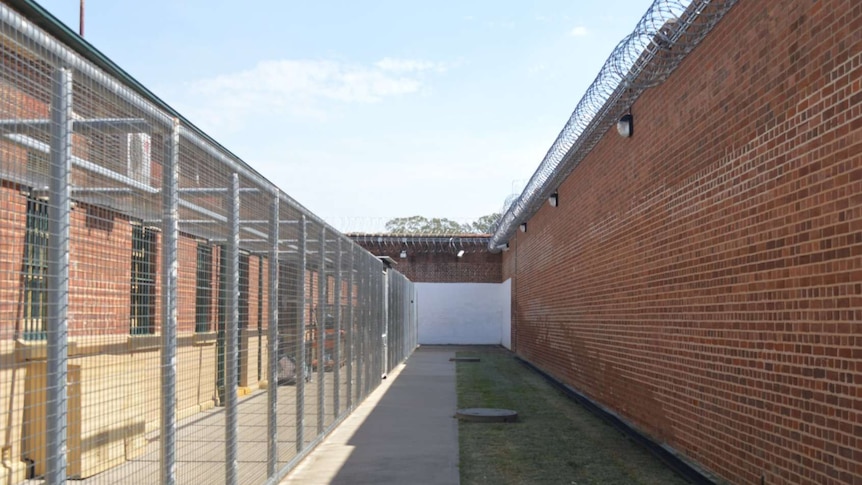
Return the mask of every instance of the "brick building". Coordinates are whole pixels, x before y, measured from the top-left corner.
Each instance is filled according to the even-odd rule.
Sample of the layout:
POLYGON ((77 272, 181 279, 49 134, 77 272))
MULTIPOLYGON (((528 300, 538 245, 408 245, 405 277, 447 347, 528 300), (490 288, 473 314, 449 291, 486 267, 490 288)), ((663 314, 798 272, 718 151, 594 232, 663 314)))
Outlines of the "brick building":
MULTIPOLYGON (((164 147, 169 135, 141 111, 77 72, 71 96, 75 132, 69 136, 71 155, 70 187, 67 373, 65 417, 66 421, 67 477, 86 478, 142 456, 158 428, 164 390, 160 377, 163 321, 162 181, 165 152, 154 147, 164 147)), ((11 38, 5 29, 0 51, 0 277, 0 484, 15 484, 46 472, 46 403, 48 311, 58 298, 46 282, 49 262, 49 206, 56 203, 50 194, 50 130, 42 129, 50 118, 54 68, 22 37, 11 38)), ((216 156, 185 138, 179 150, 180 229, 177 243, 176 416, 179 420, 226 404, 226 322, 228 316, 226 215, 231 208, 227 195, 231 173, 216 156)), ((336 283, 336 238, 308 216, 305 267, 298 256, 299 222, 307 217, 294 207, 283 203, 280 235, 283 241, 279 265, 279 353, 297 357, 301 330, 309 367, 316 368, 321 352, 334 346, 333 331, 318 323, 336 307, 357 306, 358 284, 336 283), (303 279, 304 299, 299 289, 303 279)), ((269 252, 261 247, 260 231, 270 216, 270 196, 255 199, 259 192, 246 177, 240 217, 257 222, 245 224, 238 252, 238 285, 237 394, 242 398, 271 385, 267 378, 269 311, 269 252)), ((343 254, 359 248, 344 241, 343 254)))
POLYGON ((558 188, 559 206, 544 205, 528 218, 527 232, 515 231, 503 256, 503 278, 512 278, 513 347, 520 355, 683 456, 730 483, 862 483, 862 180, 862 2, 835 0, 749 1, 739 1, 665 82, 646 90, 630 108, 636 129, 630 139, 610 128, 558 188))
POLYGON ((444 236, 395 235, 389 234, 349 234, 348 236, 372 254, 391 258, 396 264, 397 270, 413 282, 456 283, 502 283, 502 255, 487 251, 489 235, 479 235, 471 234, 444 236))

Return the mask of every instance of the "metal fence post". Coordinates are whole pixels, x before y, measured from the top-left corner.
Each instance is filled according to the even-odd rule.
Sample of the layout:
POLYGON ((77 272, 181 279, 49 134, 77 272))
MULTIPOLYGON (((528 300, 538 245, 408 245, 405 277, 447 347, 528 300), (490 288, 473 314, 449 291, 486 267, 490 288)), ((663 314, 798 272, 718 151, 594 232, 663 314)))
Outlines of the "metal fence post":
POLYGON ((326 246, 325 242, 326 234, 326 230, 325 226, 321 225, 319 248, 318 289, 317 328, 317 366, 318 382, 317 386, 318 390, 317 402, 318 406, 317 413, 318 420, 317 425, 317 435, 323 434, 325 418, 325 344, 326 334, 325 330, 327 291, 326 260, 326 246))
POLYGON ((165 485, 172 485, 176 483, 176 425, 177 323, 178 273, 178 244, 179 230, 178 226, 179 130, 179 121, 175 119, 172 129, 165 141, 165 159, 163 165, 163 255, 162 264, 163 304, 161 346, 161 366, 160 461, 161 483, 165 485))
POLYGON ((229 228, 227 270, 228 293, 227 298, 226 343, 225 371, 225 441, 226 456, 225 471, 225 485, 236 485, 238 476, 238 444, 237 440, 238 426, 238 405, 237 352, 239 317, 239 234, 240 202, 239 177, 237 173, 233 173, 230 178, 228 226, 229 228))
POLYGON ((369 327, 369 351, 370 355, 368 372, 366 382, 366 395, 370 393, 378 383, 380 366, 379 365, 380 336, 381 334, 379 325, 380 297, 380 283, 382 271, 375 262, 371 266, 372 277, 371 282, 372 287, 371 316, 371 324, 369 327))
POLYGON ((381 333, 379 324, 380 318, 380 288, 382 271, 376 264, 372 264, 372 315, 370 329, 370 363, 367 382, 366 383, 366 395, 370 393, 378 383, 380 366, 380 347, 381 333))
POLYGON ((362 394, 363 375, 364 343, 365 309, 366 287, 365 256, 360 254, 360 258, 357 271, 358 282, 357 289, 357 305, 358 319, 356 331, 357 331, 357 356, 356 363, 357 367, 356 374, 356 402, 360 401, 362 394))
POLYGON ((369 259, 368 270, 369 270, 368 289, 368 319, 365 331, 365 338, 366 342, 365 347, 365 378, 363 390, 363 396, 367 396, 373 385, 373 369, 375 368, 376 356, 376 340, 372 337, 376 331, 375 318, 375 304, 377 296, 376 286, 378 270, 373 262, 369 259))
POLYGON ((298 454, 304 447, 304 396, 307 361, 305 340, 306 296, 307 239, 307 229, 306 216, 302 215, 300 220, 298 250, 299 254, 298 289, 299 301, 296 328, 299 355, 297 359, 296 378, 296 448, 298 454))
POLYGON ((383 317, 381 324, 382 328, 381 341, 382 345, 381 364, 381 375, 384 376, 389 372, 389 352, 388 348, 390 313, 391 310, 390 305, 391 278, 392 274, 388 269, 383 273, 382 290, 382 301, 383 309, 382 313, 383 317))
POLYGON ((268 401, 267 424, 268 445, 267 452, 267 477, 273 479, 276 474, 278 452, 277 429, 278 379, 278 323, 279 287, 278 283, 279 267, 279 214, 280 200, 277 192, 273 199, 270 212, 270 232, 269 237, 271 245, 269 259, 269 302, 268 310, 269 314, 268 325, 268 344, 267 379, 268 383, 267 394, 268 401))
POLYGON ((50 142, 51 166, 49 220, 47 288, 54 304, 48 304, 47 312, 46 387, 47 406, 46 415, 46 483, 50 485, 66 483, 67 418, 68 310, 71 192, 70 184, 72 148, 72 71, 66 67, 54 70, 51 106, 51 138, 50 142))
POLYGON ((354 257, 356 246, 352 244, 349 254, 347 292, 347 308, 348 312, 346 330, 346 370, 347 376, 346 387, 347 409, 351 409, 353 404, 353 396, 352 398, 354 376, 353 371, 353 357, 354 359, 353 344, 354 314, 353 290, 355 265, 354 267, 355 258, 354 257))
POLYGON ((341 333, 342 329, 341 318, 342 295, 341 290, 341 285, 342 273, 341 269, 342 259, 342 239, 338 236, 336 247, 335 270, 334 293, 334 300, 335 304, 334 315, 335 321, 333 351, 334 364, 333 373, 334 386, 333 405, 333 416, 337 419, 340 407, 340 379, 341 375, 340 371, 341 365, 341 333))

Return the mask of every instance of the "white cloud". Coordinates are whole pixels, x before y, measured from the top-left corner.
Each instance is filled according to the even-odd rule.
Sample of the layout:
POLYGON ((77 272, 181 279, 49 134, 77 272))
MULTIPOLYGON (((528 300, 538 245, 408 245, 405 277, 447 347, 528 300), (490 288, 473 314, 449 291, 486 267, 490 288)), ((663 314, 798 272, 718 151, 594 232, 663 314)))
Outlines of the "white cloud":
POLYGON ((423 89, 424 71, 442 72, 447 68, 444 64, 423 60, 385 58, 373 64, 362 64, 328 60, 273 60, 261 61, 248 70, 224 74, 196 81, 187 86, 187 98, 178 104, 199 107, 189 109, 196 119, 205 120, 204 125, 232 128, 237 126, 243 118, 255 114, 287 114, 302 118, 325 119, 333 103, 376 103, 388 98, 418 93, 423 89))
POLYGON ((570 36, 575 37, 581 37, 589 35, 589 32, 586 27, 582 26, 575 26, 569 33, 570 36))
POLYGON ((375 102, 384 97, 417 92, 420 86, 419 80, 411 77, 390 75, 384 69, 329 61, 297 60, 278 60, 276 61, 261 61, 252 69, 235 73, 225 74, 195 82, 192 86, 193 90, 208 95, 217 95, 239 96, 245 98, 266 96, 268 104, 285 102, 294 99, 322 98, 348 102, 375 102))
POLYGON ((375 63, 376 67, 384 71, 395 72, 416 72, 432 70, 439 72, 447 70, 449 66, 443 63, 422 60, 408 59, 396 59, 387 57, 375 63))
POLYGON ((548 65, 544 63, 539 63, 537 64, 531 65, 528 69, 528 73, 531 74, 536 74, 548 70, 548 65))

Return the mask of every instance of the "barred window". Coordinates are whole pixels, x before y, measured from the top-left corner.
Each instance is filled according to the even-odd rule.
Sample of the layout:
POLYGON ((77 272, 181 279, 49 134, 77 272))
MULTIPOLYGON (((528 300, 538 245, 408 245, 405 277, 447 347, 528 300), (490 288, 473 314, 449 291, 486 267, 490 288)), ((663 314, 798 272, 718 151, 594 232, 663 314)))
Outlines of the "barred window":
POLYGON ((155 296, 156 274, 155 262, 156 248, 156 234, 154 230, 134 224, 132 236, 131 298, 130 334, 135 335, 153 334, 155 330, 155 296))
POLYGON ((195 332, 209 332, 211 327, 213 260, 213 248, 205 244, 198 244, 197 249, 196 296, 196 321, 195 332))
POLYGON ((28 340, 46 340, 47 300, 47 290, 48 212, 48 204, 44 201, 28 196, 23 270, 24 296, 23 321, 23 339, 28 340))
POLYGON ((239 305, 238 309, 239 317, 238 327, 241 329, 248 329, 250 314, 249 299, 250 293, 249 254, 244 251, 240 251, 239 262, 239 305))
MULTIPOLYGON (((241 250, 239 256, 239 270, 238 281, 239 285, 238 318, 239 316, 238 327, 241 329, 247 328, 249 320, 249 254, 241 250)), ((220 248, 219 269, 219 289, 218 320, 220 328, 224 328, 227 316, 227 304, 229 296, 227 289, 227 248, 223 244, 220 248)))

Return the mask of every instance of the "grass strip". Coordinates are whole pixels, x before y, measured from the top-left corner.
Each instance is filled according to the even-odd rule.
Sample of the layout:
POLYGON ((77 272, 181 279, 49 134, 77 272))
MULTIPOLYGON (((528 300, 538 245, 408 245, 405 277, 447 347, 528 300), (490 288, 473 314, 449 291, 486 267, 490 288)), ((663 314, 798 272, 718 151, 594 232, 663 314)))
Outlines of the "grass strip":
POLYGON ((645 484, 682 484, 686 482, 646 450, 631 441, 624 435, 577 404, 551 385, 541 376, 517 361, 512 354, 502 349, 488 349, 458 352, 456 357, 479 357, 481 362, 457 362, 458 409, 476 407, 513 409, 520 415, 517 423, 459 423, 460 475, 462 485, 483 484, 645 484))

